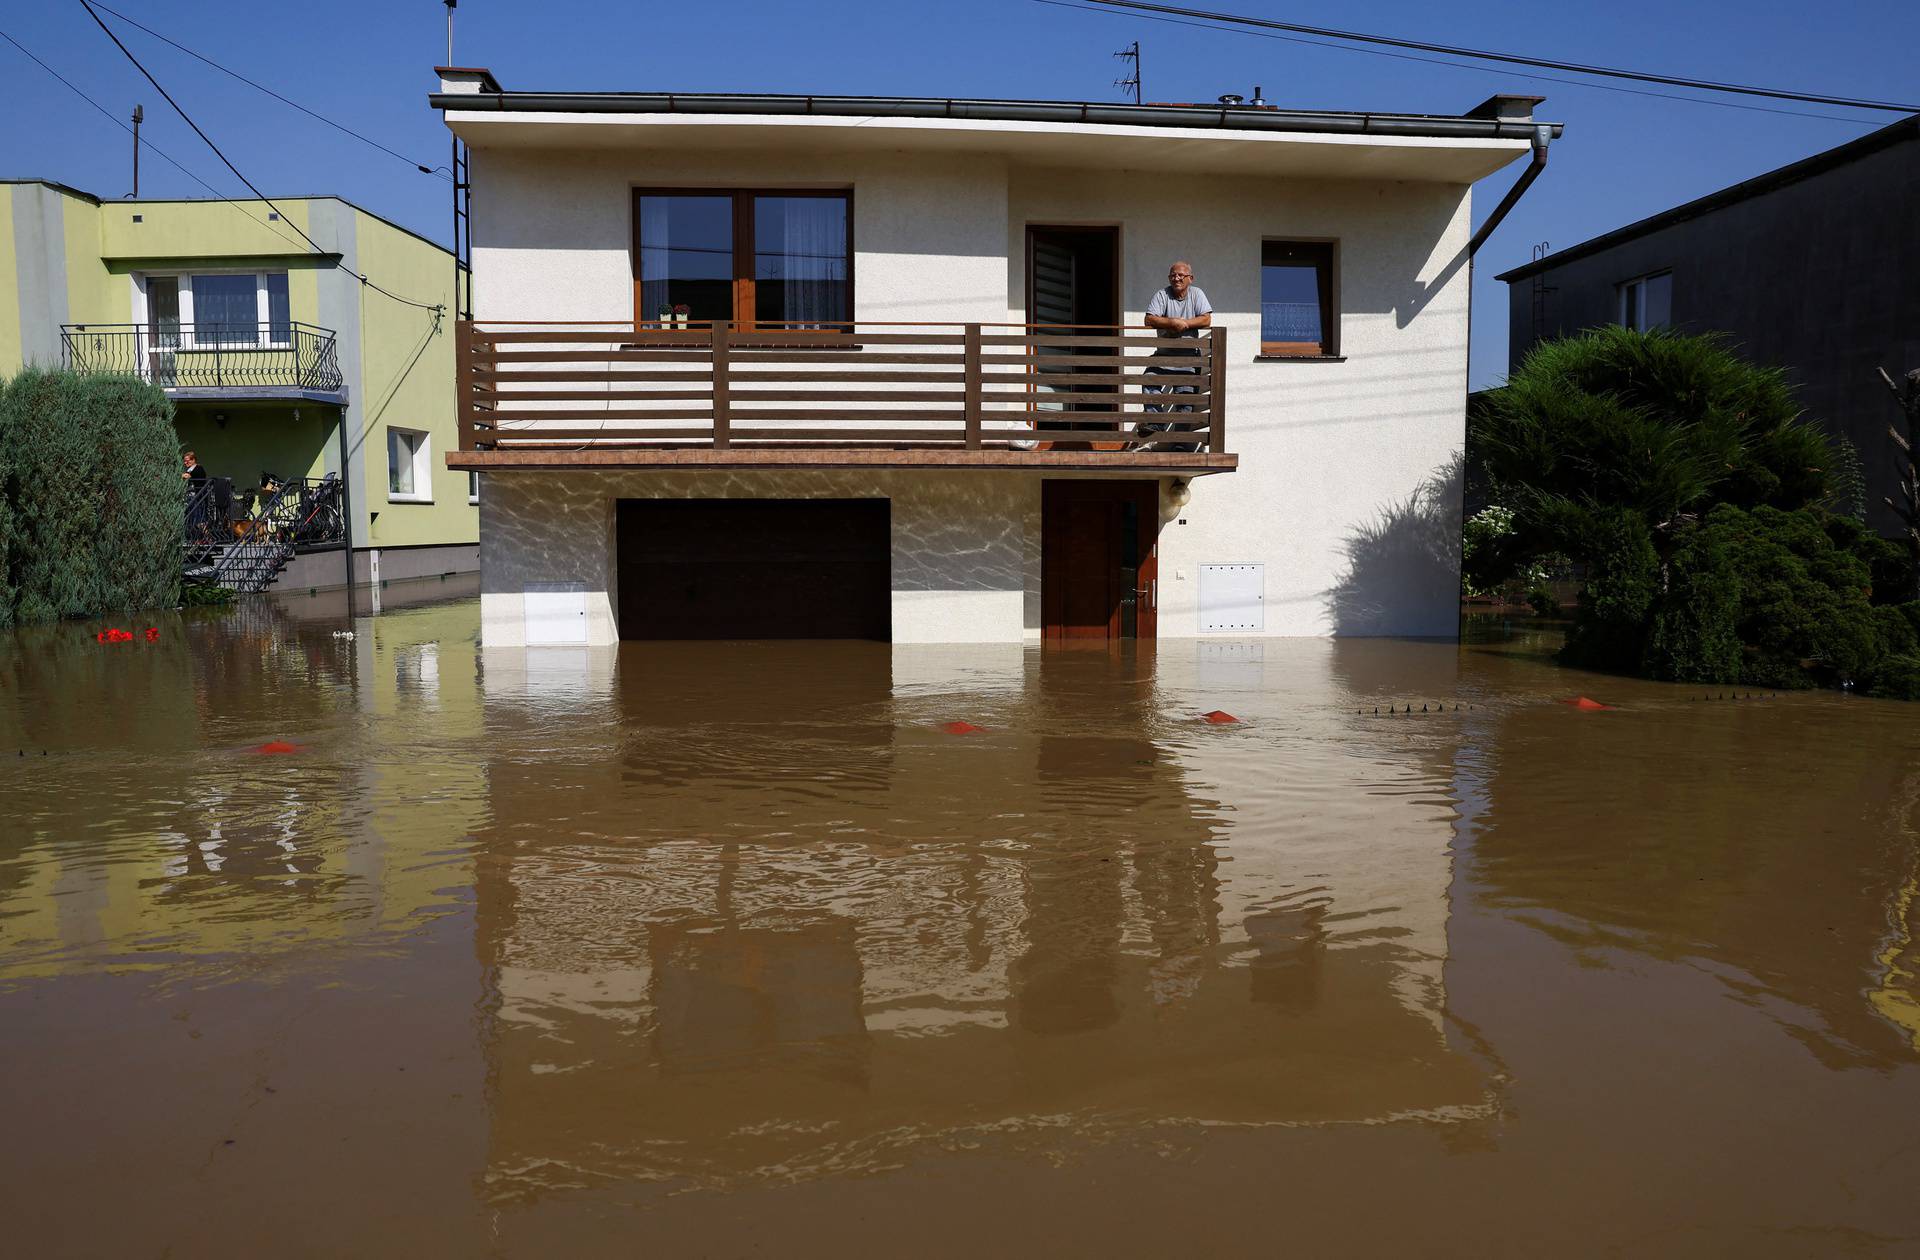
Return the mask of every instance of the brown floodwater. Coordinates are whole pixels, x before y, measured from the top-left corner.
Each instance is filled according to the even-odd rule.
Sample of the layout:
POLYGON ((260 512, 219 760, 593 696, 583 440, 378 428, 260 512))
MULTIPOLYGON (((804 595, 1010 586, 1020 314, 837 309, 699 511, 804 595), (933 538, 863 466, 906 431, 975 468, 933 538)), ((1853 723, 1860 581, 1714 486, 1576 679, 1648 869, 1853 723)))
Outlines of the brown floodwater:
POLYGON ((1376 641, 1165 642, 1146 650, 934 649, 865 644, 633 644, 614 653, 481 652, 471 598, 357 616, 318 600, 140 620, 135 643, 97 644, 92 625, 19 630, 0 644, 0 1231, 14 1256, 826 1255, 1917 1255, 1920 1237, 1920 708, 1827 693, 1738 700, 1554 668, 1547 635, 1487 626, 1470 645, 1376 641), (1586 712, 1557 702, 1584 693, 1615 708, 1586 712))

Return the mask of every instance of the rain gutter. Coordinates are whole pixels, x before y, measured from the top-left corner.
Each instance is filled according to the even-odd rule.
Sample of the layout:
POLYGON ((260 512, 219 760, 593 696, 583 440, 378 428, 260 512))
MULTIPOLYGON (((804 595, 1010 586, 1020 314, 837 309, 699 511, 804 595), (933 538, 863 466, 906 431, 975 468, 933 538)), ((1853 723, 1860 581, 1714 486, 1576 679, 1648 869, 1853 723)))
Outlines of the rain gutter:
POLYGON ((1536 124, 1529 119, 1303 111, 1241 106, 1171 106, 921 98, 732 94, 492 92, 430 93, 430 105, 443 111, 847 117, 1019 122, 1470 139, 1533 139, 1537 155, 1543 151, 1540 135, 1559 136, 1561 124, 1536 124))

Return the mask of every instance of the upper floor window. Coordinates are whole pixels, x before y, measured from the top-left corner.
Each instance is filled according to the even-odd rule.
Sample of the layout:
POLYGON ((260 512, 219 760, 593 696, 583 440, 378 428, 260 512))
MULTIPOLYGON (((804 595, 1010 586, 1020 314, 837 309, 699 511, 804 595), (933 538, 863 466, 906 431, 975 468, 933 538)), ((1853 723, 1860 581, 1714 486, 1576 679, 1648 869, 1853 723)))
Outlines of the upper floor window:
POLYGON ((1619 300, 1619 323, 1627 328, 1642 332, 1671 325, 1672 275, 1671 271, 1647 275, 1623 282, 1618 286, 1619 300))
POLYGON ((853 316, 850 194, 845 192, 669 191, 636 192, 635 213, 636 324, 703 323, 718 320, 773 327, 819 328, 843 325, 853 316))
POLYGON ((1268 241, 1262 243, 1261 300, 1261 355, 1285 357, 1330 357, 1338 355, 1338 319, 1335 307, 1333 273, 1334 249, 1332 242, 1268 241))
POLYGON ((147 327, 156 340, 184 348, 250 348, 288 345, 292 341, 288 277, 285 271, 217 272, 147 275, 144 284, 147 327))

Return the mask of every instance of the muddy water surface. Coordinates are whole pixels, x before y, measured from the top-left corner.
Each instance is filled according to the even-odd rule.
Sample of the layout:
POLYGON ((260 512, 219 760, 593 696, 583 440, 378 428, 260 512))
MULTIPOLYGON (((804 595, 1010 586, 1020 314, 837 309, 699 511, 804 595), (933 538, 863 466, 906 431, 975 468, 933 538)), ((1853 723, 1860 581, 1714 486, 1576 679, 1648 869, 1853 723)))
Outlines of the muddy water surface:
POLYGON ((1920 1251, 1920 709, 1825 694, 1749 700, 1555 670, 1541 641, 1164 643, 1155 651, 935 650, 860 644, 634 645, 616 654, 481 653, 472 601, 346 619, 297 605, 157 621, 158 641, 103 646, 75 626, 0 640, 0 1208, 13 1255, 917 1254, 1913 1255, 1920 1251), (1584 712, 1555 702, 1584 691, 1616 708, 1584 712))

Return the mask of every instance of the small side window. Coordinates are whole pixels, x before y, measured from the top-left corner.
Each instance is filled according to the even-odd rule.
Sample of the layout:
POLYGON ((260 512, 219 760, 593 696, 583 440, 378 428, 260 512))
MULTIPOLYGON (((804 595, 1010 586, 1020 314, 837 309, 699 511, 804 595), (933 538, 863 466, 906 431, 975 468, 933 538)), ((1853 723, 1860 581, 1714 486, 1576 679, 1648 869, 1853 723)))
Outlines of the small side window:
POLYGON ((1262 247, 1261 304, 1261 355, 1283 357, 1333 357, 1338 355, 1338 319, 1334 296, 1334 245, 1329 242, 1268 241, 1262 247))
POLYGON ((389 501, 408 502, 432 502, 429 434, 424 432, 391 427, 387 431, 389 471, 389 501))

